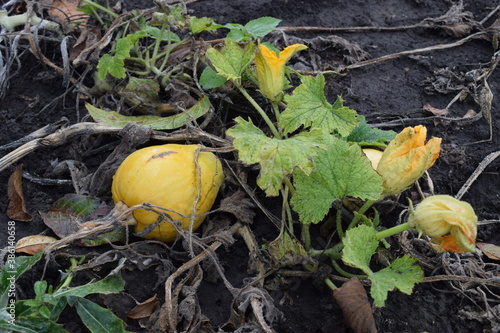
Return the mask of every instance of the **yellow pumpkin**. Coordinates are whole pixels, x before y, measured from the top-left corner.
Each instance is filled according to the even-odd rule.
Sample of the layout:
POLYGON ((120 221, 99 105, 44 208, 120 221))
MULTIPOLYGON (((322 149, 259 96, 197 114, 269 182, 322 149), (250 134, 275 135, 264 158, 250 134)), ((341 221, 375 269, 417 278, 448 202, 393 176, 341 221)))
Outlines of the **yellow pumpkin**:
MULTIPOLYGON (((197 216, 206 213, 211 209, 224 178, 221 162, 212 152, 198 152, 198 159, 196 164, 196 156, 200 146, 193 145, 167 144, 158 146, 152 146, 138 150, 127 157, 122 163, 113 177, 112 194, 115 203, 121 201, 129 206, 145 203, 149 203, 170 210, 167 214, 174 220, 181 221, 183 229, 188 230, 190 225, 193 208, 199 195, 193 227, 195 231, 204 220, 205 216, 197 216)), ((169 242, 175 240, 177 233, 174 227, 167 221, 163 221, 143 238, 154 239, 169 242)), ((149 225, 158 222, 158 214, 140 208, 134 211, 134 217, 137 221, 136 232, 141 231, 149 225)))

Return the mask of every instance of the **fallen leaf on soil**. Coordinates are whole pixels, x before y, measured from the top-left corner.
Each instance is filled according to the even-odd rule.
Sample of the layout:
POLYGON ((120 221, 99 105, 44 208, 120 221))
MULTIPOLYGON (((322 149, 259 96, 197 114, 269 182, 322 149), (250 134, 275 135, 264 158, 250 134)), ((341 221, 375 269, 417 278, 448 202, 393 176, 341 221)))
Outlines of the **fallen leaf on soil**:
POLYGON ((86 25, 90 15, 84 15, 78 8, 80 0, 54 0, 48 11, 49 16, 57 21, 66 25, 70 23, 77 23, 80 28, 84 27, 86 25))
POLYGON ((490 259, 495 260, 500 260, 500 247, 493 244, 487 243, 477 242, 476 245, 483 253, 485 255, 490 259))
POLYGON ((371 306, 365 290, 358 278, 354 277, 333 291, 333 296, 339 305, 343 312, 346 324, 352 329, 354 333, 377 333, 377 330, 371 306))
POLYGON ((31 255, 33 255, 45 249, 48 245, 57 241, 57 239, 53 237, 41 235, 31 235, 33 236, 22 237, 16 244, 16 253, 25 253, 31 255))
MULTIPOLYGON (((52 204, 47 213, 40 213, 45 224, 54 231, 55 234, 61 238, 66 237, 79 231, 82 225, 93 218, 87 219, 90 214, 93 214, 97 211, 101 204, 99 199, 76 194, 67 194, 52 204)), ((108 212, 103 212, 102 216, 108 212)))
MULTIPOLYGON (((95 197, 76 194, 67 194, 52 204, 47 213, 40 212, 43 221, 58 237, 63 238, 76 234, 82 231, 87 231, 96 228, 98 225, 94 220, 102 218, 109 214, 113 207, 108 206, 99 199, 95 197)), ((103 232, 79 240, 75 243, 81 246, 96 246, 111 242, 122 242, 126 237, 125 227, 119 227, 107 232, 103 232)))
POLYGON ((423 20, 420 24, 425 27, 433 28, 437 29, 441 29, 449 35, 455 37, 460 37, 465 36, 470 33, 471 30, 479 25, 477 21, 474 20, 472 13, 468 11, 464 11, 464 7, 462 3, 457 5, 454 5, 449 9, 447 13, 439 17, 433 18, 427 18, 423 20))
POLYGON ((157 297, 156 293, 154 296, 139 304, 132 309, 128 312, 126 313, 127 317, 134 319, 139 319, 146 318, 150 317, 153 312, 160 306, 160 302, 157 298, 157 297))
POLYGON ((477 112, 473 111, 475 110, 469 109, 463 117, 464 118, 471 118, 476 116, 477 114, 477 112))
POLYGON ((449 111, 448 109, 439 109, 434 107, 429 104, 425 104, 423 107, 423 109, 432 113, 436 116, 444 116, 448 115, 449 111))
POLYGON ((22 184, 22 165, 19 165, 11 175, 8 181, 8 188, 7 190, 8 194, 9 202, 7 210, 7 215, 10 219, 18 221, 27 222, 31 221, 33 218, 27 211, 25 205, 22 184))

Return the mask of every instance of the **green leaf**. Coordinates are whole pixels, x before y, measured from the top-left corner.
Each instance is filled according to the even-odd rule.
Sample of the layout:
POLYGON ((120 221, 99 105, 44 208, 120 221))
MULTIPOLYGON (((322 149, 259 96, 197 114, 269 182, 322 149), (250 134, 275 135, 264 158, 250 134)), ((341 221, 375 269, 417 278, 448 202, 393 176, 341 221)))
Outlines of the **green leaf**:
POLYGON ((349 135, 354 128, 358 125, 358 121, 356 117, 356 111, 343 106, 343 99, 339 96, 333 106, 327 101, 324 93, 325 83, 325 77, 321 75, 315 78, 311 76, 303 76, 301 79, 302 83, 294 90, 292 95, 285 95, 286 108, 281 115, 279 121, 279 125, 285 133, 291 133, 301 127, 315 129, 322 129, 331 133, 336 132, 343 137, 349 135))
POLYGON ((56 291, 51 297, 57 299, 61 297, 70 297, 68 296, 84 297, 90 294, 100 293, 105 294, 118 293, 124 288, 125 282, 120 274, 112 274, 103 279, 96 282, 93 282, 80 286, 65 288, 56 291))
POLYGON ((106 111, 95 107, 86 103, 86 107, 93 119, 97 122, 108 126, 123 127, 129 123, 132 122, 142 126, 147 126, 155 130, 166 130, 179 128, 185 125, 190 121, 194 120, 206 114, 210 109, 211 105, 208 97, 204 96, 199 102, 185 112, 166 117, 162 117, 149 115, 141 116, 125 116, 113 111, 106 111))
POLYGON ((249 21, 245 26, 246 31, 255 39, 260 38, 265 36, 276 28, 280 24, 281 20, 271 17, 260 17, 260 18, 249 21))
POLYGON ((344 247, 342 251, 342 259, 346 265, 360 269, 369 276, 373 273, 369 267, 370 261, 378 246, 379 242, 376 238, 376 231, 371 227, 365 225, 361 225, 347 231, 343 240, 344 247))
POLYGON ((203 89, 208 90, 222 86, 227 80, 223 77, 217 74, 217 72, 212 69, 213 68, 207 66, 202 73, 200 77, 199 82, 203 89))
POLYGON ((325 138, 326 150, 320 152, 318 156, 314 158, 315 170, 309 175, 299 171, 294 174, 294 183, 296 191, 291 200, 292 207, 297 212, 302 223, 319 223, 330 210, 333 201, 349 196, 365 200, 370 199, 375 200, 381 197, 382 189, 382 179, 373 169, 368 159, 362 155, 361 148, 357 145, 351 145, 344 141, 330 135, 325 138))
POLYGON ((15 322, 12 324, 7 321, 0 320, 0 332, 8 332, 31 333, 69 333, 67 330, 63 329, 62 325, 49 321, 45 318, 37 317, 29 317, 25 318, 21 317, 22 318, 16 318, 15 322))
POLYGON ((226 37, 227 39, 231 39, 237 42, 247 41, 251 41, 251 37, 246 31, 246 30, 243 25, 239 24, 230 23, 223 26, 223 27, 228 29, 230 30, 226 37))
POLYGON ((160 91, 160 85, 156 80, 147 78, 138 78, 131 75, 126 86, 119 93, 126 98, 126 100, 135 105, 143 107, 146 106, 155 107, 160 103, 159 100, 158 95, 160 91))
MULTIPOLYGON (((163 41, 178 42, 182 41, 181 40, 179 36, 171 31, 165 30, 164 29, 163 34, 160 29, 156 27, 147 26, 143 31, 147 33, 149 37, 163 41)), ((142 37, 140 33, 139 35, 141 37, 142 37)))
POLYGON ((216 24, 213 19, 208 17, 204 17, 198 18, 194 16, 190 16, 190 27, 192 34, 196 34, 200 33, 204 31, 210 32, 214 32, 218 29, 224 26, 223 25, 217 24, 216 24))
POLYGON ((142 37, 141 35, 137 35, 131 34, 119 39, 118 39, 115 50, 115 57, 118 57, 124 59, 130 57, 130 50, 133 45, 138 39, 142 37))
POLYGON ((396 288, 402 292, 407 294, 411 294, 415 284, 423 281, 423 271, 417 264, 418 260, 406 255, 397 259, 388 267, 374 273, 369 267, 370 261, 378 246, 379 242, 376 237, 376 231, 371 227, 364 225, 348 230, 343 240, 344 247, 342 251, 342 260, 348 265, 362 270, 372 282, 370 293, 374 301, 374 305, 378 307, 382 307, 387 297, 388 292, 396 288))
POLYGON ((424 276, 423 271, 420 266, 417 265, 418 260, 406 255, 404 257, 398 258, 389 266, 368 277, 372 282, 370 293, 374 301, 374 306, 379 307, 383 307, 387 296, 388 292, 396 288, 408 295, 412 293, 415 284, 423 281, 424 276))
POLYGON ((359 124, 351 133, 346 139, 349 142, 355 142, 361 145, 376 146, 386 146, 386 142, 393 140, 397 134, 397 133, 391 130, 382 130, 377 128, 373 128, 368 125, 366 121, 364 116, 358 116, 359 124))
POLYGON ((97 66, 99 78, 103 81, 108 73, 109 74, 116 78, 126 78, 126 71, 124 63, 124 59, 130 57, 130 50, 133 45, 139 38, 143 37, 143 35, 137 35, 131 34, 117 40, 114 56, 106 54, 101 57, 97 66))
POLYGON ((74 303, 78 314, 87 328, 93 333, 123 333, 127 332, 124 327, 124 322, 109 310, 100 306, 93 302, 84 298, 77 298, 74 303))
POLYGON ((234 138, 233 144, 239 152, 239 159, 248 164, 258 163, 261 169, 256 183, 264 190, 268 196, 276 196, 285 178, 293 173, 296 168, 301 169, 305 175, 310 174, 313 168, 313 157, 316 156, 323 146, 321 140, 323 134, 317 131, 301 133, 297 135, 283 140, 274 138, 269 138, 257 127, 251 121, 247 121, 238 116, 235 120, 238 124, 234 127, 225 133, 234 138))
POLYGON ((98 70, 99 79, 104 80, 107 74, 109 74, 116 78, 126 78, 126 71, 124 67, 124 62, 122 58, 117 57, 113 57, 108 54, 106 54, 101 57, 97 66, 98 70))
POLYGON ((51 317, 51 313, 50 309, 46 306, 43 306, 38 309, 38 310, 41 316, 48 319, 51 317))
POLYGON ((206 51, 206 56, 208 57, 219 74, 229 80, 240 80, 242 73, 249 65, 253 61, 256 47, 255 43, 248 43, 243 48, 235 41, 231 39, 226 39, 226 43, 224 47, 219 50, 212 48, 206 51))
POLYGON ((23 256, 15 257, 14 251, 14 247, 12 247, 12 254, 10 251, 6 256, 6 261, 4 266, 0 274, 0 309, 5 309, 8 304, 9 296, 9 292, 12 292, 11 286, 15 286, 15 281, 23 274, 27 271, 31 269, 40 259, 44 253, 42 250, 33 256, 23 256))
POLYGON ((47 281, 42 280, 44 281, 36 281, 33 288, 37 297, 37 298, 42 295, 45 294, 48 285, 47 282, 47 281))
POLYGON ((251 39, 249 34, 247 34, 244 30, 236 29, 232 29, 227 35, 226 37, 227 39, 231 39, 237 42, 241 42, 250 41, 251 39))

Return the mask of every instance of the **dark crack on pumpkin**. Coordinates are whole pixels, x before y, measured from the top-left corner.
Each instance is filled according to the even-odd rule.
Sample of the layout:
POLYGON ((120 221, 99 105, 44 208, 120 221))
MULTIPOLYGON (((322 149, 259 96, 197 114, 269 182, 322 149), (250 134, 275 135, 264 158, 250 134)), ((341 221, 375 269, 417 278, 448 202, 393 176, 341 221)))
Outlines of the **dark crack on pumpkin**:
POLYGON ((162 152, 154 155, 149 158, 147 162, 151 162, 149 161, 156 159, 160 159, 171 154, 174 154, 178 152, 172 151, 165 151, 167 152, 162 152))

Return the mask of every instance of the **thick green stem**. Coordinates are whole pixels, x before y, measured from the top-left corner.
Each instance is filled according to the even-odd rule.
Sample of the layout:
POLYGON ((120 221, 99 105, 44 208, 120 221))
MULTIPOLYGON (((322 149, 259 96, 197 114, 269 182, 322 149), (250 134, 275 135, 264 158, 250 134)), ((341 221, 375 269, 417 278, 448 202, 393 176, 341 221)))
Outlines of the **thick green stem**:
POLYGON ((367 200, 363 205, 357 212, 359 215, 357 217, 355 214, 355 216, 349 225, 347 229, 348 230, 356 226, 356 225, 359 221, 359 216, 360 215, 363 215, 375 202, 375 200, 367 200))
POLYGON ((407 222, 379 232, 377 232, 376 237, 377 241, 382 239, 393 235, 412 228, 412 226, 407 222))
POLYGON ((337 264, 336 260, 331 259, 333 260, 331 260, 332 265, 338 273, 345 277, 349 278, 354 277, 358 277, 359 279, 363 279, 367 277, 366 275, 358 275, 350 273, 344 270, 337 264))
POLYGON ((337 288, 333 282, 329 278, 325 278, 324 281, 327 286, 333 291, 337 288))
POLYGON ((278 103, 274 102, 272 102, 272 106, 274 111, 277 122, 279 123, 280 119, 280 112, 278 103))
POLYGON ((294 187, 289 178, 285 178, 285 184, 287 188, 288 188, 291 195, 293 196, 296 192, 294 187))
POLYGON ((305 250, 308 251, 311 249, 311 241, 309 224, 302 224, 302 242, 303 240, 305 250))
POLYGON ((342 211, 341 202, 340 202, 337 207, 336 220, 336 226, 339 236, 341 240, 344 236, 344 232, 342 226, 342 211))
MULTIPOLYGON (((165 24, 162 24, 160 31, 159 36, 155 41, 153 52, 151 59, 151 65, 153 68, 157 68, 156 67, 157 58, 159 50, 163 35, 165 31, 165 24)), ((170 45, 170 40, 168 42, 170 45)))
POLYGON ((258 112, 270 129, 273 134, 275 138, 281 139, 282 137, 275 126, 271 120, 260 106, 248 93, 240 84, 236 84, 239 90, 258 112))
POLYGON ((314 257, 316 256, 325 255, 329 256, 331 259, 335 259, 336 260, 341 259, 341 252, 344 246, 342 242, 339 242, 334 246, 330 248, 322 250, 308 249, 308 254, 314 257))

